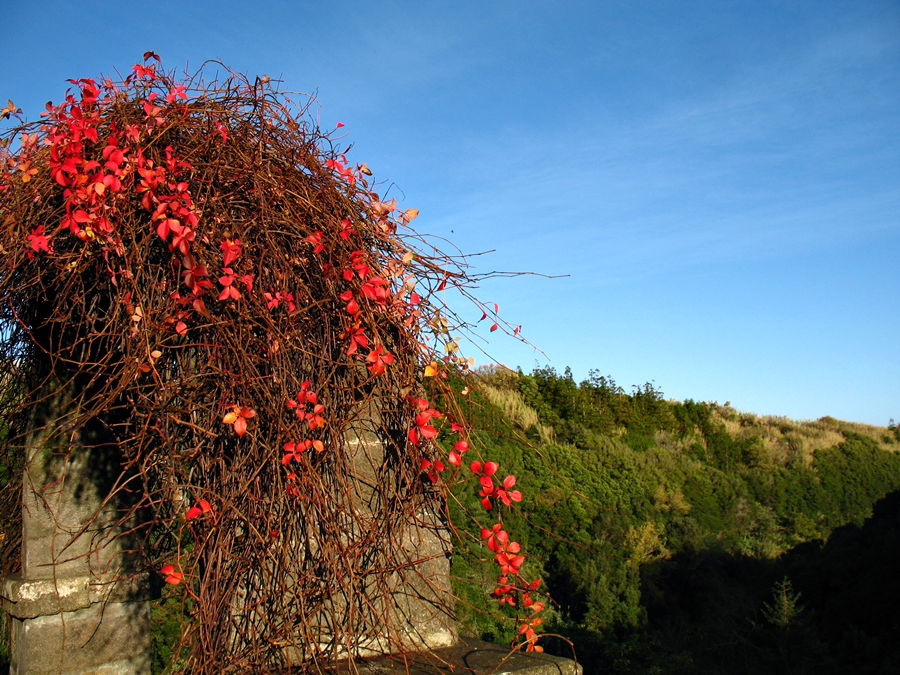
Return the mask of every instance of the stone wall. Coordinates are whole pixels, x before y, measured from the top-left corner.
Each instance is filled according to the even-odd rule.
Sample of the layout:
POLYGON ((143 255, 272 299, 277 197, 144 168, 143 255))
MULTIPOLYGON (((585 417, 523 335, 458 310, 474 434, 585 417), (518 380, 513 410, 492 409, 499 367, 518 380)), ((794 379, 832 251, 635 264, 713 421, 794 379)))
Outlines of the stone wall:
POLYGON ((90 468, 109 461, 102 443, 67 455, 53 446, 53 421, 34 425, 42 430, 28 436, 26 466, 23 478, 21 572, 3 579, 0 589, 3 609, 10 617, 11 673, 149 673, 149 586, 145 575, 136 574, 123 554, 114 500, 105 500, 108 490, 96 480, 90 468))

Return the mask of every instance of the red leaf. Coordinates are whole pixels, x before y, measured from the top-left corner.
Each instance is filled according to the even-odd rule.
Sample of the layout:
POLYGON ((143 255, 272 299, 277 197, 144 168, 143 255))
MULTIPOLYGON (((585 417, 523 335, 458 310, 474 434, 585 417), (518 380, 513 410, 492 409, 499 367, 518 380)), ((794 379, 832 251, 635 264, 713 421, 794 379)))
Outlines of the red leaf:
POLYGON ((177 570, 173 565, 167 564, 160 569, 160 573, 164 578, 165 582, 169 584, 176 585, 180 584, 183 579, 183 574, 177 570))
POLYGON ((235 240, 225 239, 220 245, 223 255, 223 267, 228 267, 242 255, 242 247, 239 240, 235 240))
POLYGON ((50 253, 51 251, 49 238, 43 234, 43 226, 41 225, 33 229, 31 233, 26 236, 29 240, 29 245, 32 250, 36 252, 42 251, 50 253))

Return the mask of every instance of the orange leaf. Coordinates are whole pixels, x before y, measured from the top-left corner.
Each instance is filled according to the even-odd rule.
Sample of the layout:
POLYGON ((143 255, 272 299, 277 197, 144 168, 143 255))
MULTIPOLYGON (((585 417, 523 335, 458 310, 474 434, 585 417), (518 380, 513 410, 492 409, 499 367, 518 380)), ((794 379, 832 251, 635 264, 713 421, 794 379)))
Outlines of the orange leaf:
POLYGON ((406 210, 401 217, 401 222, 405 225, 413 221, 417 217, 419 213, 419 209, 415 208, 411 208, 406 210))

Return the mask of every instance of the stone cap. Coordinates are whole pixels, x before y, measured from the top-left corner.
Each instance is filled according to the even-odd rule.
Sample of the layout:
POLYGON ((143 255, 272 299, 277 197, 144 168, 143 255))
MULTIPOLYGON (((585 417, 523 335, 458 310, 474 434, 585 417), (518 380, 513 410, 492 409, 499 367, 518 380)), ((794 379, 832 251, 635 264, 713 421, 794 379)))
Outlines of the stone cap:
POLYGON ((349 664, 338 664, 324 672, 339 674, 355 672, 366 675, 405 673, 412 675, 440 675, 446 673, 462 674, 471 673, 482 675, 582 675, 583 667, 574 660, 540 653, 510 652, 509 648, 470 638, 461 637, 455 646, 418 654, 394 655, 370 659, 355 660, 352 668, 349 664))
POLYGON ((28 619, 86 608, 101 602, 116 602, 148 599, 152 597, 149 575, 145 573, 131 578, 120 578, 110 575, 62 577, 55 579, 28 579, 16 574, 5 577, 0 584, 0 599, 4 611, 15 618, 28 619))

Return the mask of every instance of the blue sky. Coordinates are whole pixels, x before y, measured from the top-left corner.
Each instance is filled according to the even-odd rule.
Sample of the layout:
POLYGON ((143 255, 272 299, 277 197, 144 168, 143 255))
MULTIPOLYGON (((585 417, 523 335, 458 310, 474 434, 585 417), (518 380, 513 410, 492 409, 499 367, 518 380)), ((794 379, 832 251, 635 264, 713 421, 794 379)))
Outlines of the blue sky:
POLYGON ((653 379, 669 398, 728 401, 741 410, 810 420, 825 415, 883 425, 900 415, 900 9, 896 2, 565 2, 304 2, 8 2, 4 8, 0 99, 12 98, 34 120, 47 99, 60 100, 68 79, 129 70, 146 49, 159 53, 166 66, 193 71, 206 59, 219 58, 233 69, 284 80, 283 88, 315 94, 322 127, 344 122, 354 161, 368 163, 405 207, 419 207, 418 230, 450 239, 466 252, 497 251, 474 260, 478 271, 519 270, 570 276, 557 279, 525 277, 487 282, 479 292, 545 353, 493 333, 486 348, 499 362, 529 370, 536 365, 571 366, 577 379, 594 367, 626 387, 653 379))

